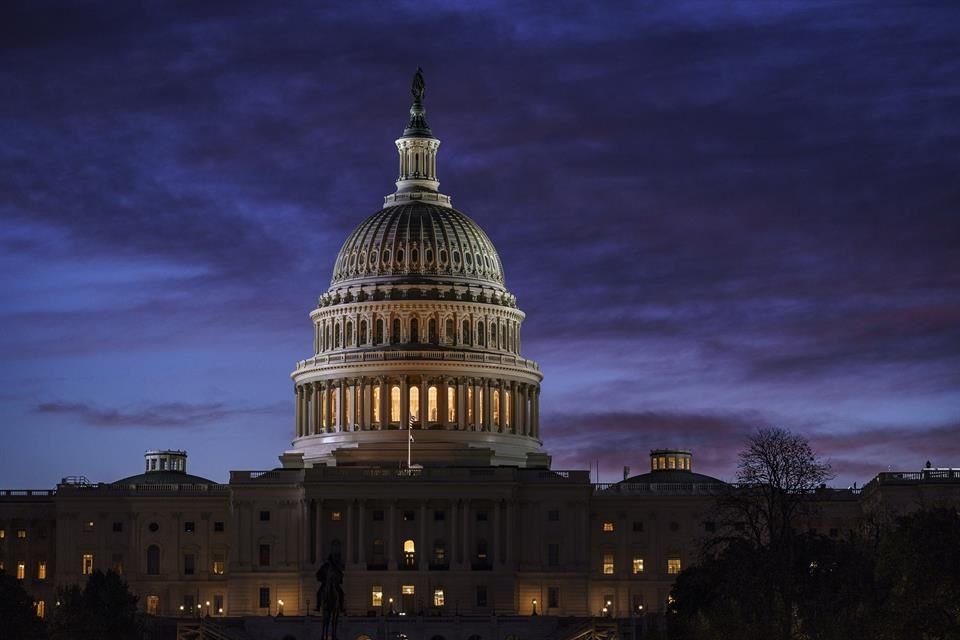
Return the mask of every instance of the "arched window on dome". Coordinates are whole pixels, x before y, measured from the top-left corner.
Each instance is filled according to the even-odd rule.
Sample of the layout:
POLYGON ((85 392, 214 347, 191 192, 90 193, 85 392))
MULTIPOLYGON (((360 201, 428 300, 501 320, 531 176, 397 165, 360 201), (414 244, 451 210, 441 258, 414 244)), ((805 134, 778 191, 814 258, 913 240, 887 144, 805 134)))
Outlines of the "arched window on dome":
POLYGON ((456 388, 453 386, 447 386, 447 421, 451 423, 455 423, 457 419, 456 410, 456 388))
POLYGON ((399 344, 401 340, 401 322, 399 318, 395 318, 392 322, 391 341, 394 344, 399 344))
POLYGON ((445 323, 445 337, 446 343, 451 345, 455 343, 455 330, 454 323, 453 319, 448 318, 445 323))
POLYGON ((490 328, 490 338, 491 346, 495 348, 499 348, 500 346, 498 342, 497 324, 491 321, 490 328))
POLYGON ((485 337, 486 335, 485 324, 483 321, 479 321, 477 329, 477 342, 479 346, 485 346, 485 337))
POLYGON ((410 343, 419 343, 420 339, 419 332, 419 320, 416 318, 412 318, 410 322, 410 343))
POLYGON ((500 402, 500 389, 494 389, 492 393, 492 420, 494 425, 499 427, 501 423, 500 402))
POLYGON ((393 423, 400 423, 400 411, 401 391, 399 386, 392 386, 390 393, 390 421, 393 423))
POLYGON ((435 318, 430 318, 428 322, 428 342, 431 344, 438 344, 437 333, 437 322, 435 318))
POLYGON ((360 321, 359 338, 359 345, 366 345, 368 341, 368 331, 366 318, 360 321))
MULTIPOLYGON (((423 422, 420 410, 420 389, 418 385, 411 385, 409 388, 409 414, 411 423, 415 424, 418 423, 423 424, 423 422)), ((400 426, 404 427, 407 425, 402 425, 400 426)))
POLYGON ((340 348, 341 330, 340 325, 341 324, 337 323, 334 328, 334 348, 340 348))
POLYGON ((375 331, 374 344, 383 344, 384 340, 384 320, 381 318, 377 318, 375 326, 375 331))
POLYGON ((439 418, 438 409, 438 392, 436 386, 429 386, 427 395, 428 399, 427 416, 429 422, 434 423, 438 422, 439 418))
POLYGON ((345 347, 353 346, 353 325, 352 321, 348 321, 346 325, 345 347))
POLYGON ((468 345, 471 344, 470 333, 470 322, 467 320, 463 320, 462 325, 462 336, 461 340, 462 344, 468 345))
POLYGON ((372 405, 371 410, 371 419, 373 423, 379 425, 381 421, 380 402, 381 399, 380 386, 375 384, 372 388, 371 393, 371 401, 372 405))

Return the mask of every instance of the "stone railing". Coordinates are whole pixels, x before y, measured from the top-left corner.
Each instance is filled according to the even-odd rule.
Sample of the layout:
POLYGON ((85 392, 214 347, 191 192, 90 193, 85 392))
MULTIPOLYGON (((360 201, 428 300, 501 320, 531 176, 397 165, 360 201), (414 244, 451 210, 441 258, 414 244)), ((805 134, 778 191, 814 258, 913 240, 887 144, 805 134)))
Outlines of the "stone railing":
POLYGON ((48 497, 56 495, 56 490, 33 490, 29 489, 25 490, 17 489, 0 489, 0 497, 48 497))
POLYGON ((479 353, 462 351, 420 350, 390 350, 388 351, 361 351, 335 354, 319 355, 297 362, 296 367, 297 372, 311 367, 344 364, 398 361, 425 360, 518 366, 540 371, 539 367, 535 361, 508 354, 479 353))
POLYGON ((206 495, 227 495, 230 486, 226 484, 194 484, 160 483, 118 484, 97 483, 83 486, 71 485, 61 485, 58 489, 60 493, 76 494, 91 493, 95 492, 99 494, 113 495, 148 494, 175 494, 201 496, 206 495))
POLYGON ((731 487, 724 483, 676 483, 664 482, 662 483, 598 483, 593 485, 595 495, 609 496, 624 495, 630 496, 647 495, 718 495, 728 492, 731 487))

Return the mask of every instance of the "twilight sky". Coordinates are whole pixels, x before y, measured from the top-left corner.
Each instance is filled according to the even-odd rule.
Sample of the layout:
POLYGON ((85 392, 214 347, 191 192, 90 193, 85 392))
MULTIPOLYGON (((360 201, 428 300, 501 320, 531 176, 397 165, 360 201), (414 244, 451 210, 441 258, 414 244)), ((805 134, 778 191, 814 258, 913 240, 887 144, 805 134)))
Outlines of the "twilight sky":
POLYGON ((942 0, 910 2, 494 2, 322 3, 160 2, 44 3, 22 0, 0 14, 0 488, 47 488, 72 473, 107 482, 139 471, 146 448, 186 448, 191 472, 225 482, 228 470, 272 468, 292 437, 292 367, 313 345, 308 313, 329 283, 334 257, 347 234, 392 192, 397 169, 393 142, 406 123, 410 77, 418 65, 426 71, 428 121, 441 141, 440 188, 485 229, 498 248, 511 290, 527 313, 523 350, 544 368, 542 432, 556 468, 585 468, 600 459, 602 480, 619 480, 624 464, 643 472, 650 447, 692 447, 695 470, 730 480, 745 436, 757 426, 778 425, 802 432, 835 466, 837 486, 866 482, 879 470, 960 465, 960 4, 942 0))

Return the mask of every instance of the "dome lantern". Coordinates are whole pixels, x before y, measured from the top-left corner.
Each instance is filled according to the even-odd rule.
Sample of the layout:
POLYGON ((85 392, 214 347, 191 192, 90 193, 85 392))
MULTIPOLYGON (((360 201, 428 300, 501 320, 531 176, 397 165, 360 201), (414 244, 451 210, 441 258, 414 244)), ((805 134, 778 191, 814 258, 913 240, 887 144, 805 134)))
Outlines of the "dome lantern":
POLYGON ((419 201, 446 207, 451 207, 451 200, 449 196, 439 193, 439 181, 437 177, 437 157, 440 140, 434 137, 426 121, 423 100, 425 86, 422 71, 419 67, 413 79, 411 90, 413 102, 410 108, 410 119, 400 138, 395 141, 399 156, 399 176, 396 182, 397 189, 395 193, 384 197, 384 206, 387 207, 419 201))

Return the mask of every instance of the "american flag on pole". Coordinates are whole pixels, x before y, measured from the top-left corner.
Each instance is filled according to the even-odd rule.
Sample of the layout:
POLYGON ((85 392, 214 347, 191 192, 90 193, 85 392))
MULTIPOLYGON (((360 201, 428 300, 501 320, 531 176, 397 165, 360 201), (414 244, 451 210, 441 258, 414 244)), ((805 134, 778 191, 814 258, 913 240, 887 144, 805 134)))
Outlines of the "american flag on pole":
POLYGON ((415 415, 412 413, 409 417, 409 423, 408 427, 409 441, 414 442, 414 438, 412 434, 412 430, 413 426, 417 419, 415 415))

